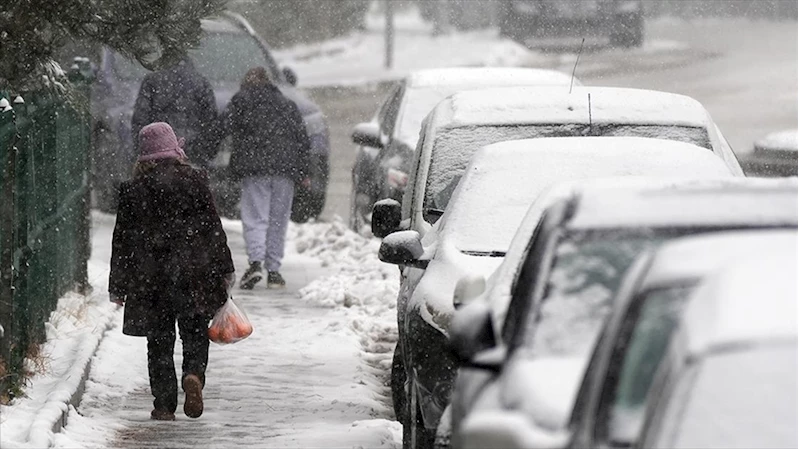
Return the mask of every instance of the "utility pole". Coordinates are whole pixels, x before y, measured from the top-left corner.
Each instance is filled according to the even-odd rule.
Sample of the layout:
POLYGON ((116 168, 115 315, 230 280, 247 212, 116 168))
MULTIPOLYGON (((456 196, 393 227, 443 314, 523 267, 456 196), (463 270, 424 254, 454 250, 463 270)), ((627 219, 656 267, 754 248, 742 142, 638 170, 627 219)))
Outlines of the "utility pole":
POLYGON ((385 41, 385 56, 384 65, 386 69, 391 69, 393 64, 394 44, 394 6, 392 0, 385 0, 385 31, 384 35, 385 41))

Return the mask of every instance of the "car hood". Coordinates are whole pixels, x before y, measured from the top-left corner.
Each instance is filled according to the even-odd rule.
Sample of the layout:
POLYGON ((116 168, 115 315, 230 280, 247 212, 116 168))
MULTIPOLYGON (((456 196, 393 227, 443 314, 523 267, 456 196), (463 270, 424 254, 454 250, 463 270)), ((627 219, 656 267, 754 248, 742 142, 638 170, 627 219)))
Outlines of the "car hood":
POLYGON ((445 241, 439 244, 434 250, 434 255, 412 295, 408 304, 408 310, 412 313, 418 312, 425 321, 445 335, 449 336, 449 328, 454 311, 453 300, 454 289, 458 281, 466 275, 490 276, 502 261, 502 257, 477 256, 464 254, 452 245, 445 241))

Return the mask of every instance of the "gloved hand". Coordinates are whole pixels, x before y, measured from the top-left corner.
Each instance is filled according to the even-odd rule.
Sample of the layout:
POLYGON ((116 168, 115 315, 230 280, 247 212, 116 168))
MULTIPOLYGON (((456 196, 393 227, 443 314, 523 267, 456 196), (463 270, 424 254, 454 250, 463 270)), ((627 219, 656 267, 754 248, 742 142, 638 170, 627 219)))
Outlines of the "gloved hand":
POLYGON ((235 283, 235 272, 230 272, 224 276, 223 281, 224 282, 227 293, 229 294, 233 287, 235 283))
POLYGON ((110 293, 110 301, 115 304, 116 304, 121 307, 122 306, 124 306, 125 302, 125 296, 119 296, 113 293, 110 293))

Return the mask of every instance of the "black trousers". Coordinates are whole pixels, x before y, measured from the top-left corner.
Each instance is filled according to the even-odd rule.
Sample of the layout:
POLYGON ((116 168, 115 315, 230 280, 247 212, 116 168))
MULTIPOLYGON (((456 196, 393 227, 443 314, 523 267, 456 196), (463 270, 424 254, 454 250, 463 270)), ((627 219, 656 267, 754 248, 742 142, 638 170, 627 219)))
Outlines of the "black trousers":
POLYGON ((159 325, 149 331, 147 335, 148 367, 151 391, 155 399, 153 403, 155 408, 175 412, 177 408, 178 396, 178 389, 174 358, 174 347, 176 338, 175 329, 175 321, 177 321, 179 332, 183 347, 182 378, 190 374, 198 375, 203 385, 205 384, 205 373, 208 361, 209 341, 207 333, 209 320, 207 316, 195 315, 180 315, 173 313, 165 313, 159 325))

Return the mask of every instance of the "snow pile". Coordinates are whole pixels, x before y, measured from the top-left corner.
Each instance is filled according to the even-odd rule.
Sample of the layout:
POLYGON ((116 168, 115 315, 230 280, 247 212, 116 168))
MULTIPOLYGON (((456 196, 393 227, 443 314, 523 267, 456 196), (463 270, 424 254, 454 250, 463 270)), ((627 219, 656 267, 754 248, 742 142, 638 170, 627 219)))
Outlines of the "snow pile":
POLYGON ((69 409, 67 403, 76 404, 83 389, 81 381, 91 359, 104 333, 121 314, 115 306, 109 302, 106 292, 108 270, 107 265, 92 259, 89 264, 89 275, 95 294, 88 296, 70 293, 61 298, 45 326, 47 339, 34 359, 26 359, 27 368, 36 373, 28 380, 24 397, 16 399, 10 406, 0 406, 0 447, 51 447, 54 440, 53 427, 69 409))
POLYGON ((334 269, 334 274, 315 280, 300 290, 300 297, 312 303, 333 308, 341 308, 349 319, 349 327, 358 336, 363 350, 362 357, 367 366, 367 370, 373 372, 382 385, 381 393, 385 395, 390 409, 390 395, 387 387, 394 347, 397 341, 396 318, 396 301, 399 285, 399 271, 396 267, 379 261, 377 253, 380 244, 379 240, 362 236, 350 230, 338 217, 331 223, 314 223, 290 227, 288 240, 293 242, 298 253, 320 259, 323 266, 334 269))

